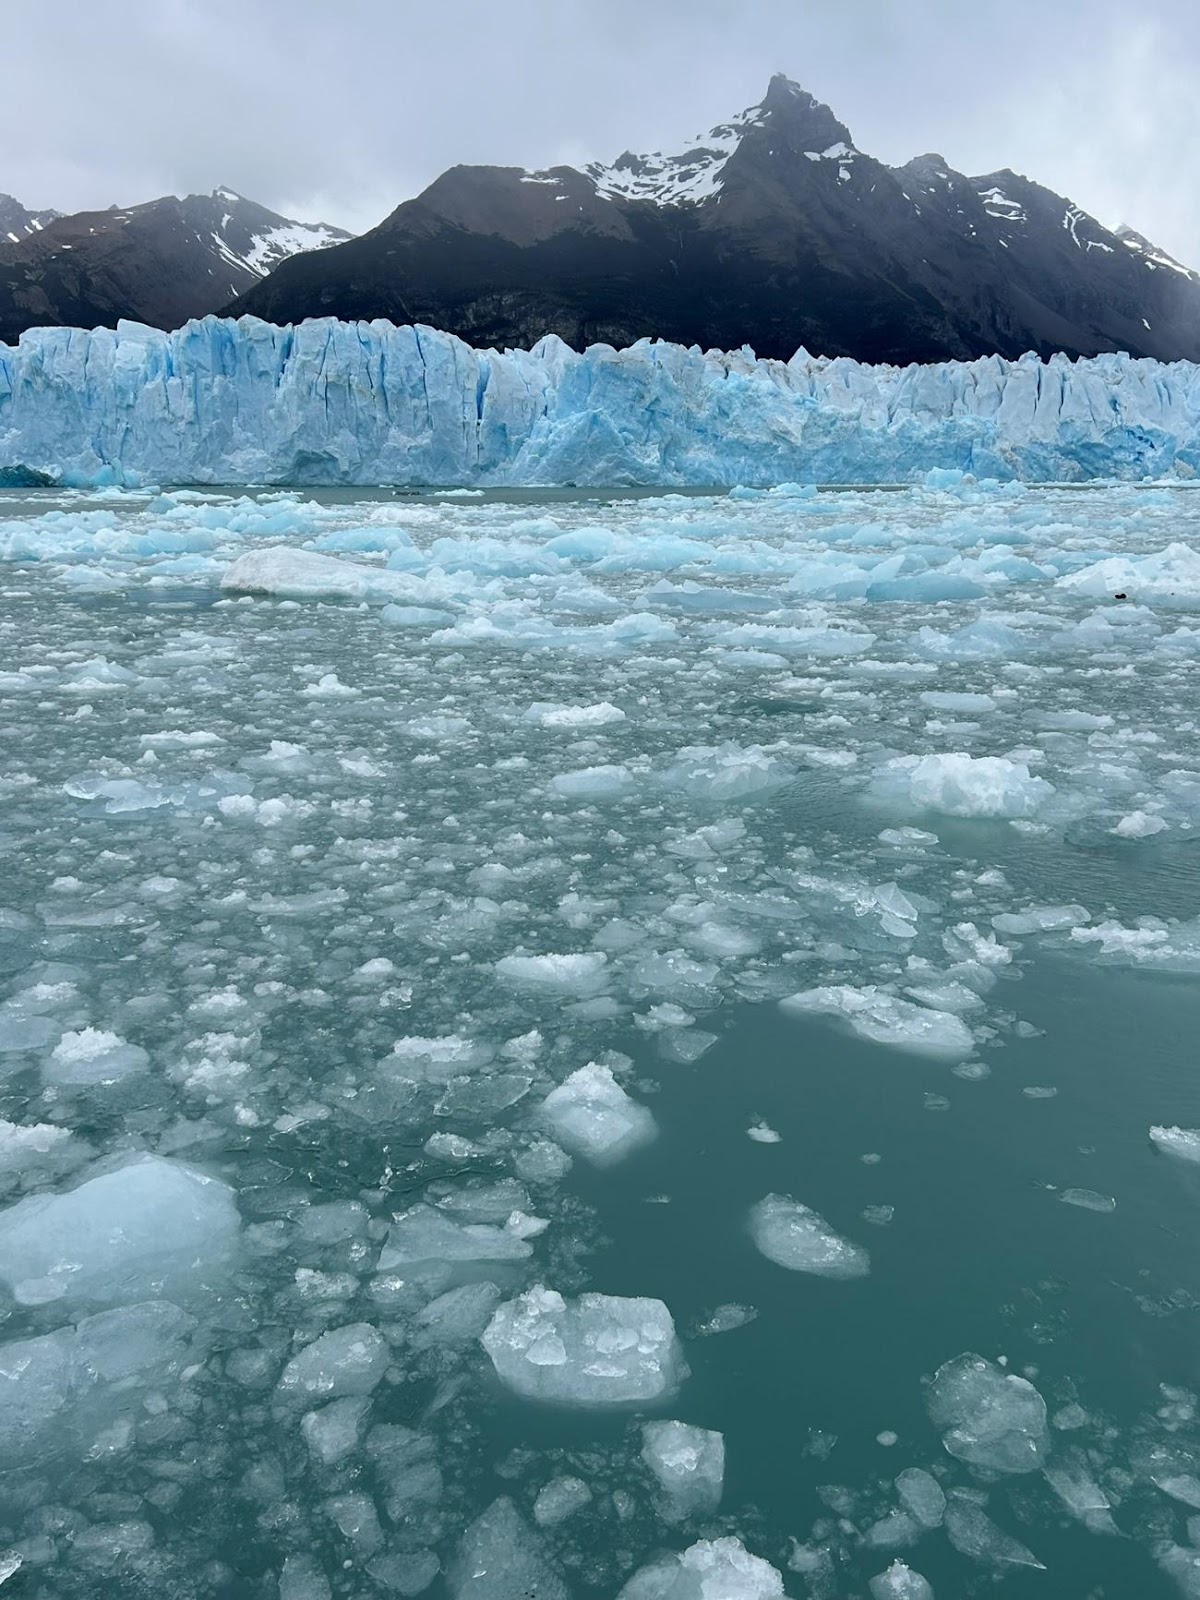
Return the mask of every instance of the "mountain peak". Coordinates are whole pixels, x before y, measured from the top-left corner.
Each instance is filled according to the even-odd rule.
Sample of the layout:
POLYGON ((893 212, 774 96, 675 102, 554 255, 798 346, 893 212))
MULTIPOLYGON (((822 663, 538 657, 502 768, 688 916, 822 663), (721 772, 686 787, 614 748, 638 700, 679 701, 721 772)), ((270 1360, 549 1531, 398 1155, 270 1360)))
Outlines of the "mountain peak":
POLYGON ((795 82, 778 72, 771 78, 764 100, 685 143, 681 152, 638 154, 627 150, 611 163, 592 162, 584 169, 602 198, 614 200, 648 200, 658 204, 698 203, 717 195, 725 182, 725 167, 748 135, 770 129, 786 130, 786 143, 794 150, 802 150, 814 159, 825 154, 847 156, 854 150, 851 134, 828 107, 795 82))

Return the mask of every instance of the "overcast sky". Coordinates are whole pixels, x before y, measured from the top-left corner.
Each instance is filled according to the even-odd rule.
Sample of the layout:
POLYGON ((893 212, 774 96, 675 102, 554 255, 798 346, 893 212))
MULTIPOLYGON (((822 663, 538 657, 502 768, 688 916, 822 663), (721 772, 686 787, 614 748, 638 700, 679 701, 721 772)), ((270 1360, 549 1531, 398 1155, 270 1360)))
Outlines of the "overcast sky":
POLYGON ((0 186, 28 205, 74 210, 228 185, 285 213, 363 230, 456 161, 540 166, 614 156, 622 150, 680 149, 687 138, 760 99, 772 71, 783 71, 834 107, 862 149, 894 164, 933 149, 968 174, 1009 166, 1067 194, 1109 226, 1126 221, 1190 264, 1200 264, 1200 4, 1195 0, 762 0, 291 0, 41 0, 5 9, 5 95, 0 103, 0 186))

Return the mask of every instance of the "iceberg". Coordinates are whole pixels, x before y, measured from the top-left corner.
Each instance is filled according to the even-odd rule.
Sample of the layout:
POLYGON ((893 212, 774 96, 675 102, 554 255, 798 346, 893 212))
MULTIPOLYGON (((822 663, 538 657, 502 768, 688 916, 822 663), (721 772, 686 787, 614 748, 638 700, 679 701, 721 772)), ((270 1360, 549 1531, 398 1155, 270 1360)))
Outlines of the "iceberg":
MULTIPOLYGON (((920 482, 939 493, 961 494, 965 478, 1032 481, 1191 476, 1200 464, 1200 367, 1107 354, 1086 360, 987 357, 968 363, 876 367, 799 352, 787 363, 644 340, 622 350, 598 344, 580 354, 550 335, 528 350, 480 350, 430 327, 314 319, 294 327, 208 316, 169 333, 124 320, 113 329, 36 328, 25 332, 16 347, 0 346, 0 473, 77 486, 137 485, 145 482, 446 485, 734 484, 920 482)), ((1111 572, 1094 569, 1080 584, 1107 586, 1111 572)), ((1175 574, 1147 575, 1153 585, 1175 574)))

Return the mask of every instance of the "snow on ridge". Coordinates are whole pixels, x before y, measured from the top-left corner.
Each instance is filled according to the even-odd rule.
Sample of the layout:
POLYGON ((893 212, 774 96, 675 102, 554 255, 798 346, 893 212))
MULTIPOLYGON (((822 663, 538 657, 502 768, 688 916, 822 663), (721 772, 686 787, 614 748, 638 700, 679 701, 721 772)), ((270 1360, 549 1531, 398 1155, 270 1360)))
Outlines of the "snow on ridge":
POLYGON ((1028 220, 1027 214, 1019 202, 1009 199, 998 186, 993 186, 977 191, 986 211, 990 216, 1007 221, 1024 223, 1028 220))

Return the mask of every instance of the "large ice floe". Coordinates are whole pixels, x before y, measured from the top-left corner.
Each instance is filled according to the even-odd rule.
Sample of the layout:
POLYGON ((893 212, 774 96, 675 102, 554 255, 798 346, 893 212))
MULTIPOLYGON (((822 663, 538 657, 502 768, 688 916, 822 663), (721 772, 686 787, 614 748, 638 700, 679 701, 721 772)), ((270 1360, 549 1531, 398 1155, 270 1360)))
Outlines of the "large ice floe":
POLYGON ((1200 1594, 1200 1414, 1188 1344, 1200 1289, 1188 1249, 1200 1137, 1190 1053, 1200 948, 1196 887, 1200 498, 1186 483, 1037 488, 949 471, 964 438, 1010 441, 986 471, 1181 470, 1187 454, 1130 417, 1187 418, 1187 376, 1123 363, 976 365, 886 379, 841 362, 774 368, 671 351, 483 357, 422 333, 433 422, 406 422, 404 335, 380 368, 316 326, 278 337, 212 323, 180 335, 40 336, 23 344, 2 421, 74 416, 88 439, 85 477, 138 449, 208 450, 212 472, 276 470, 256 449, 317 450, 292 402, 323 336, 334 445, 308 475, 354 473, 365 438, 389 472, 470 472, 579 468, 560 424, 604 431, 622 405, 687 393, 695 426, 659 409, 643 416, 644 456, 615 425, 606 470, 754 476, 785 454, 808 474, 844 472, 865 427, 898 477, 923 472, 935 431, 948 467, 896 491, 786 484, 727 493, 6 490, 0 514, 0 1572, 13 1594, 436 1600, 915 1600, 1042 1583, 1060 1600, 1200 1594), (122 442, 97 413, 104 362, 127 407, 122 442), (337 387, 360 359, 383 389, 337 387), (191 384, 201 351, 228 364, 191 384), (463 382, 466 412, 438 409, 463 382))
MULTIPOLYGON (((170 333, 123 321, 114 330, 30 329, 15 348, 0 347, 0 468, 83 482, 397 484, 699 484, 908 481, 929 471, 1032 480, 1154 477, 1200 467, 1200 378, 1197 367, 1108 355, 1086 361, 991 358, 932 366, 876 367, 799 352, 787 363, 644 341, 622 351, 600 344, 580 354, 549 336, 528 351, 480 351, 432 328, 315 319, 293 328, 208 317, 170 333)), ((832 593, 902 600, 913 596, 900 565, 885 560, 827 575, 832 593)), ((978 595, 976 574, 951 568, 939 577, 936 598, 955 600, 978 595)), ((1115 563, 1094 580, 1124 586, 1115 563)))

